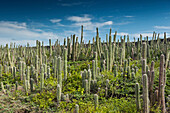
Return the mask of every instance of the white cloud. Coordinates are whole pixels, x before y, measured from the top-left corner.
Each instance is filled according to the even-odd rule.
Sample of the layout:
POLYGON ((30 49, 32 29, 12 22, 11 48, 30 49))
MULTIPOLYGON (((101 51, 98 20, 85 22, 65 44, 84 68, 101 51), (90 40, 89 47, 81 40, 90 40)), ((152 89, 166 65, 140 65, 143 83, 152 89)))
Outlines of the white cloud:
POLYGON ((108 25, 112 25, 114 23, 112 21, 108 21, 100 24, 103 24, 100 26, 108 25))
POLYGON ((98 22, 94 22, 88 21, 90 22, 79 22, 72 24, 72 26, 79 27, 82 25, 83 25, 85 31, 86 30, 95 30, 96 27, 99 27, 100 28, 104 26, 111 25, 114 23, 112 21, 100 22, 102 23, 98 22))
POLYGON ((170 26, 154 26, 154 28, 159 29, 170 29, 170 26))
POLYGON ((26 23, 20 23, 16 22, 4 21, 0 21, 0 26, 2 27, 6 27, 20 29, 26 29, 27 26, 26 23))
POLYGON ((67 18, 67 20, 73 21, 75 23, 71 24, 71 27, 80 27, 82 24, 84 28, 84 30, 95 30, 96 27, 99 27, 100 28, 104 26, 111 25, 114 23, 112 21, 98 22, 92 22, 92 18, 88 17, 90 16, 86 14, 87 15, 81 16, 83 17, 77 16, 72 16, 67 18))
POLYGON ((133 16, 128 15, 123 17, 130 18, 135 17, 133 16))
POLYGON ((77 22, 82 22, 91 21, 92 18, 89 17, 89 15, 84 15, 83 17, 77 16, 71 16, 66 19, 72 21, 77 22))
MULTIPOLYGON (((26 24, 26 23, 11 22, 7 21, 0 21, 0 45, 5 45, 6 43, 15 42, 13 41, 18 42, 22 44, 27 44, 25 43, 26 41, 31 42, 37 40, 39 40, 44 41, 50 39, 48 38, 55 39, 60 39, 60 37, 55 34, 51 32, 46 32, 42 30, 36 29, 29 29, 26 24)), ((35 43, 34 44, 35 46, 35 43)))
POLYGON ((51 19, 49 20, 53 23, 57 23, 61 21, 61 19, 51 19))

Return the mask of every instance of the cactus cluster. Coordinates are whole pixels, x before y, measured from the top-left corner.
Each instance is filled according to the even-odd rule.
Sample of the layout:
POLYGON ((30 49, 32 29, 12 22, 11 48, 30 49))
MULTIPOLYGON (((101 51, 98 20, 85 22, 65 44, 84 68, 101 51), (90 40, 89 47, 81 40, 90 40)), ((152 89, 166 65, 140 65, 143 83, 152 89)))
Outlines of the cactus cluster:
MULTIPOLYGON (((84 90, 83 94, 85 94, 84 98, 90 95, 94 95, 94 106, 96 111, 100 107, 99 98, 103 96, 107 99, 111 97, 117 96, 116 91, 113 87, 117 88, 120 87, 125 87, 125 84, 120 84, 123 86, 119 86, 120 81, 119 77, 123 78, 123 82, 133 82, 135 88, 134 92, 136 100, 136 108, 137 112, 149 113, 151 109, 155 107, 160 109, 163 113, 167 111, 165 92, 166 84, 168 80, 167 75, 170 66, 169 47, 169 41, 166 37, 166 33, 164 33, 164 39, 160 39, 158 33, 157 39, 155 31, 153 34, 152 40, 149 40, 148 37, 144 38, 141 34, 137 41, 134 37, 134 42, 130 42, 129 35, 125 35, 119 39, 117 39, 117 32, 115 32, 113 37, 111 28, 109 34, 106 35, 106 41, 101 41, 102 39, 99 34, 99 30, 100 29, 96 28, 96 35, 93 39, 93 43, 90 43, 90 39, 87 44, 84 39, 83 32, 83 26, 81 26, 81 39, 79 43, 78 38, 75 34, 69 37, 65 38, 63 46, 58 39, 53 45, 51 39, 49 39, 49 46, 44 46, 44 42, 36 41, 36 47, 30 47, 28 43, 26 47, 20 46, 15 47, 11 45, 9 48, 7 43, 5 47, 0 48, 2 54, 0 56, 0 70, 1 88, 3 93, 8 94, 10 89, 8 83, 6 88, 4 87, 6 83, 2 80, 9 72, 12 76, 13 83, 15 87, 15 90, 19 90, 21 85, 25 95, 30 95, 36 92, 43 93, 49 86, 46 81, 50 80, 54 80, 54 84, 57 83, 55 90, 56 98, 53 99, 58 101, 57 102, 58 107, 61 101, 65 101, 69 103, 69 95, 64 92, 66 86, 68 82, 72 82, 75 78, 69 79, 74 75, 72 67, 75 67, 76 61, 84 62, 87 60, 88 64, 84 64, 85 66, 77 69, 75 73, 81 74, 81 78, 77 77, 76 80, 81 80, 80 85, 76 85, 77 91, 79 87, 84 90), (157 79, 156 70, 154 66, 158 63, 160 58, 159 71, 159 81, 156 89, 156 84, 155 79, 157 79), (143 100, 143 104, 141 101, 141 96, 143 100), (79 72, 80 69, 84 69, 79 72), (98 85, 102 83, 102 86, 98 85), (103 91, 105 93, 102 95, 103 91)), ((81 107, 77 103, 74 107, 76 113, 78 113, 81 111, 81 107)), ((76 96, 71 94, 71 99, 76 96)))

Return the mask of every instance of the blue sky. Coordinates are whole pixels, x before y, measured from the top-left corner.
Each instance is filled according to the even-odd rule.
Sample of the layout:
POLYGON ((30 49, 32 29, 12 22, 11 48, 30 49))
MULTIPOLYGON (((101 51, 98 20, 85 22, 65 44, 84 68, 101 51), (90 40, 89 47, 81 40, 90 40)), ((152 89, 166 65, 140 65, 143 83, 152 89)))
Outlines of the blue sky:
POLYGON ((113 34, 116 30, 118 33, 118 37, 125 35, 129 35, 132 40, 134 37, 138 38, 141 33, 144 37, 147 36, 152 37, 153 30, 162 35, 159 36, 163 37, 163 32, 167 32, 167 36, 170 36, 170 1, 166 0, 0 0, 0 44, 6 45, 6 43, 13 42, 24 45, 28 42, 32 45, 35 45, 35 40, 40 40, 45 42, 45 44, 48 44, 48 39, 51 38, 53 42, 58 38, 62 43, 64 38, 68 37, 72 34, 76 34, 76 36, 80 37, 80 29, 81 25, 84 25, 84 39, 86 43, 90 39, 96 35, 95 31, 97 26, 99 29, 99 36, 104 40, 107 33, 109 33, 109 29, 112 28, 113 34))

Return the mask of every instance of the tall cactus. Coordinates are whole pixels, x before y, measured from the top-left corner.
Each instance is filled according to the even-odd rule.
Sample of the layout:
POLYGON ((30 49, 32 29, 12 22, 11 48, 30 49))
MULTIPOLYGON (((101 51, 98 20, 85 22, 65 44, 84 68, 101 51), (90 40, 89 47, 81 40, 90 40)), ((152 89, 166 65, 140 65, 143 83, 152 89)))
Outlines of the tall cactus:
POLYGON ((88 73, 88 88, 90 94, 90 92, 91 80, 91 70, 89 68, 88 73))
POLYGON ((19 71, 20 79, 22 82, 23 78, 22 67, 22 61, 20 61, 19 64, 19 71))
POLYGON ((53 67, 54 73, 54 78, 57 78, 57 56, 55 56, 54 59, 54 69, 53 67))
POLYGON ((76 48, 75 39, 75 34, 73 35, 73 39, 72 52, 72 61, 75 61, 75 46, 76 48))
POLYGON ((68 49, 64 48, 64 80, 67 80, 67 50, 68 49))
POLYGON ((146 74, 144 74, 143 77, 143 104, 144 108, 143 113, 149 113, 149 104, 148 91, 148 79, 146 74))
POLYGON ((142 47, 142 57, 143 59, 147 59, 147 46, 145 42, 143 42, 142 47))
POLYGON ((116 77, 118 74, 117 69, 117 65, 115 63, 114 68, 114 76, 116 77))
POLYGON ((146 74, 146 59, 143 59, 142 62, 142 75, 145 74, 146 74))
POLYGON ((79 113, 79 105, 77 103, 75 106, 75 113, 79 113))
POLYGON ((16 73, 16 67, 13 67, 13 77, 15 81, 16 73))
POLYGON ((57 80, 58 84, 60 84, 60 87, 62 91, 62 80, 61 67, 61 57, 58 57, 57 67, 58 71, 57 80))
POLYGON ((89 92, 89 86, 87 78, 86 80, 85 78, 84 83, 85 93, 88 94, 89 92))
POLYGON ((96 78, 96 71, 95 60, 92 60, 92 79, 95 80, 96 78))
POLYGON ((152 107, 153 103, 153 95, 154 97, 153 92, 153 87, 155 75, 154 71, 152 69, 150 76, 151 74, 150 78, 149 89, 149 93, 150 97, 149 95, 150 99, 150 103, 152 104, 150 104, 152 107))
POLYGON ((0 79, 2 76, 2 65, 0 63, 0 79))
POLYGON ((97 69, 98 65, 97 58, 97 52, 95 52, 95 73, 97 77, 97 69))
POLYGON ((41 69, 40 78, 40 90, 42 91, 44 87, 44 69, 43 65, 41 65, 41 69))
POLYGON ((158 105, 161 105, 161 99, 162 101, 161 96, 161 84, 165 84, 163 83, 164 71, 164 55, 162 54, 160 58, 160 62, 159 75, 159 83, 158 96, 158 105))
POLYGON ((57 102, 58 104, 61 100, 61 88, 59 83, 57 86, 57 102))
POLYGON ((165 107, 164 92, 164 87, 166 83, 164 81, 164 59, 165 61, 163 53, 160 58, 160 66, 159 70, 160 68, 159 73, 159 82, 158 97, 158 104, 161 108, 162 112, 165 112, 165 107))
POLYGON ((95 109, 98 109, 98 95, 96 94, 94 94, 94 97, 95 109))
POLYGON ((83 24, 81 27, 81 46, 83 42, 83 24))
POLYGON ((52 48, 51 39, 49 39, 49 47, 50 45, 49 53, 51 57, 52 55, 52 48))
POLYGON ((139 93, 140 90, 139 83, 136 83, 135 88, 136 102, 137 111, 140 112, 141 107, 140 98, 140 91, 139 93))

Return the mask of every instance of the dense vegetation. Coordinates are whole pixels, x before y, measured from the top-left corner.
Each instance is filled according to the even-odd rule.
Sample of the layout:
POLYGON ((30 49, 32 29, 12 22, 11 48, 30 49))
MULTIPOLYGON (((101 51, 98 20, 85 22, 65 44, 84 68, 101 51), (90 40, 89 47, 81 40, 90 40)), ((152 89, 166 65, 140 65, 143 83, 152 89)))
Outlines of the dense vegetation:
POLYGON ((58 40, 57 40, 53 46, 49 38, 49 46, 45 47, 43 45, 40 41, 36 40, 36 47, 29 47, 29 43, 24 47, 11 44, 9 48, 7 43, 6 46, 1 46, 0 51, 0 83, 1 81, 0 90, 0 112, 63 112, 86 113, 96 112, 101 113, 113 112, 124 113, 133 113, 137 112, 152 113, 161 113, 170 112, 170 63, 169 59, 170 41, 166 37, 166 33, 164 33, 164 39, 160 39, 159 34, 153 33, 152 40, 149 41, 147 37, 140 36, 136 42, 135 37, 133 42, 130 43, 129 36, 117 37, 117 31, 112 38, 111 28, 109 35, 106 35, 106 42, 101 42, 101 38, 99 37, 98 28, 96 30, 97 34, 92 43, 85 44, 83 40, 83 27, 82 25, 81 34, 81 41, 78 43, 78 38, 74 35, 67 39, 67 45, 65 38, 62 46, 58 40))

